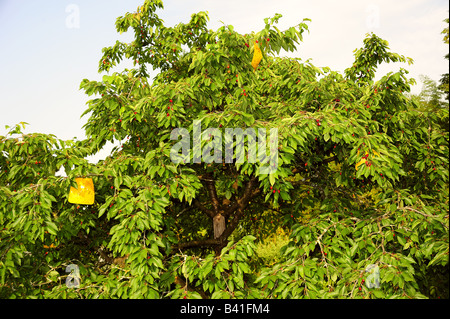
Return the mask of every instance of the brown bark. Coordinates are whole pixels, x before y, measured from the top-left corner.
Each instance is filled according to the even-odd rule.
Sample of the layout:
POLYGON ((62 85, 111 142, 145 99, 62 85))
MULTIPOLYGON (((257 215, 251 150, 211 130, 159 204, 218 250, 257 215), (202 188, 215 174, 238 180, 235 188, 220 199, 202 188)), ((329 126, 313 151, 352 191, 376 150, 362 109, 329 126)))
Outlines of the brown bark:
POLYGON ((226 227, 225 224, 225 218, 222 214, 218 213, 220 214, 215 215, 213 219, 213 225, 214 235, 214 239, 216 239, 220 237, 224 231, 226 227))

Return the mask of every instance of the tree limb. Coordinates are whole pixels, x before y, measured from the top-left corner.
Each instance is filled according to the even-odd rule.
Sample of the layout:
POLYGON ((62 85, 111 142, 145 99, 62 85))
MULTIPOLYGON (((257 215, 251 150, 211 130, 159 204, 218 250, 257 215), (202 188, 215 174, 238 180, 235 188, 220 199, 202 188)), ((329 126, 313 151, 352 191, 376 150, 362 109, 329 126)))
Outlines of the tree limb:
POLYGON ((178 249, 189 248, 194 247, 213 246, 218 245, 222 242, 220 240, 216 239, 208 239, 204 240, 195 240, 183 243, 179 243, 173 246, 173 248, 178 249))
POLYGON ((228 238, 237 226, 240 220, 244 213, 244 209, 247 207, 248 203, 252 197, 258 193, 259 191, 253 192, 253 188, 256 182, 256 177, 252 176, 249 181, 244 192, 243 196, 239 199, 238 199, 236 203, 230 207, 230 209, 235 207, 237 208, 237 212, 233 217, 232 221, 228 224, 225 230, 222 235, 217 239, 223 242, 228 238))
POLYGON ((207 215, 211 218, 215 217, 214 216, 214 212, 210 210, 205 207, 204 206, 199 200, 195 199, 194 200, 193 202, 194 206, 207 215))
MULTIPOLYGON (((206 246, 209 247, 214 246, 219 249, 231 234, 237 226, 251 198, 259 192, 259 190, 254 191, 253 189, 257 181, 256 177, 252 176, 248 182, 246 188, 242 197, 235 202, 232 206, 228 208, 224 214, 228 213, 229 214, 237 210, 237 212, 233 217, 232 221, 228 225, 219 238, 215 239, 197 240, 177 244, 173 246, 175 249, 179 249, 195 247, 202 247, 206 246)), ((194 201, 194 205, 204 212, 210 216, 214 217, 216 215, 212 211, 207 209, 198 201, 194 201)))
POLYGON ((215 184, 215 180, 209 176, 208 175, 208 179, 201 180, 206 187, 209 193, 211 202, 213 206, 214 210, 214 215, 218 214, 219 212, 219 201, 217 195, 215 184))

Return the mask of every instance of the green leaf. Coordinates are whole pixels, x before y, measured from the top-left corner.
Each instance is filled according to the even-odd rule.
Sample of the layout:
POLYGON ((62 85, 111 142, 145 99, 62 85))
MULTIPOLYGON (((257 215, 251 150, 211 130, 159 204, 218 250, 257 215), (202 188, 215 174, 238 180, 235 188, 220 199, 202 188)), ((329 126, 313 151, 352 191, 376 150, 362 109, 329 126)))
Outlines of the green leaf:
POLYGON ((403 246, 405 245, 406 241, 403 236, 399 235, 397 235, 397 239, 399 243, 403 246))
POLYGON ((238 267, 245 273, 249 273, 250 271, 250 269, 248 265, 247 264, 247 263, 238 262, 238 267))
POLYGON ((275 182, 275 175, 276 174, 272 173, 270 174, 269 175, 269 179, 270 185, 271 185, 273 186, 275 182))
POLYGON ((443 251, 442 251, 435 256, 428 264, 428 266, 431 266, 440 262, 443 264, 447 264, 448 262, 448 249, 443 251))
POLYGON ((406 282, 411 281, 415 281, 414 277, 407 271, 403 271, 405 272, 402 272, 402 276, 406 282))
POLYGON ((379 276, 381 277, 381 281, 384 282, 388 282, 392 281, 392 280, 395 276, 395 271, 390 269, 389 272, 388 270, 384 276, 379 276))
POLYGON ((334 283, 335 282, 337 281, 338 274, 335 272, 333 274, 332 272, 331 279, 334 283))
POLYGON ((47 230, 50 234, 55 235, 57 235, 58 229, 58 228, 55 223, 51 222, 52 221, 48 221, 46 222, 47 226, 47 230))
POLYGON ((383 291, 379 289, 375 288, 370 290, 375 297, 377 298, 384 299, 385 297, 385 295, 383 291))
POLYGON ((299 273, 302 278, 305 279, 304 267, 301 265, 299 265, 298 268, 299 273))

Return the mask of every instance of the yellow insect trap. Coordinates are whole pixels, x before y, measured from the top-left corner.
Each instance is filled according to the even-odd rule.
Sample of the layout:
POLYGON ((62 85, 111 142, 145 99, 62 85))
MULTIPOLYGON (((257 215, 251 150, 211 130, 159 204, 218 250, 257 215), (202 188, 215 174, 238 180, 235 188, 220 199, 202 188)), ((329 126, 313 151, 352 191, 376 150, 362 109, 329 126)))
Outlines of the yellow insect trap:
POLYGON ((251 64, 255 71, 262 58, 262 53, 257 43, 255 41, 254 46, 254 51, 253 58, 251 64))
POLYGON ((75 182, 77 183, 77 189, 73 187, 70 187, 69 200, 68 198, 69 203, 75 204, 90 205, 94 203, 95 198, 95 194, 93 180, 90 178, 75 178, 75 182))

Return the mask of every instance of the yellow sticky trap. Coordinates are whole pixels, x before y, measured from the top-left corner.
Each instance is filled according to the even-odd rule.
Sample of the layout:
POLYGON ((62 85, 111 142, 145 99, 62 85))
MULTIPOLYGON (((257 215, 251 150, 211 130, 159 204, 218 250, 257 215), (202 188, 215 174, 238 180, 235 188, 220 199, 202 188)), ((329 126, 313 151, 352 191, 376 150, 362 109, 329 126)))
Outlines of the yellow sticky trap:
POLYGON ((70 188, 69 199, 69 203, 76 204, 91 205, 94 203, 95 195, 93 180, 90 178, 74 178, 77 184, 78 190, 73 187, 70 188))
POLYGON ((262 58, 262 54, 260 49, 257 43, 255 41, 254 46, 254 51, 253 58, 251 64, 255 71, 262 58))

